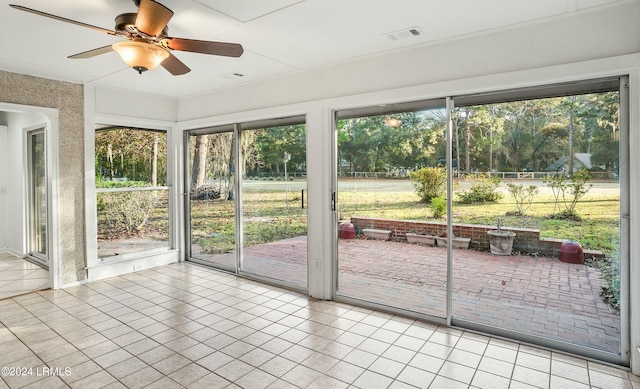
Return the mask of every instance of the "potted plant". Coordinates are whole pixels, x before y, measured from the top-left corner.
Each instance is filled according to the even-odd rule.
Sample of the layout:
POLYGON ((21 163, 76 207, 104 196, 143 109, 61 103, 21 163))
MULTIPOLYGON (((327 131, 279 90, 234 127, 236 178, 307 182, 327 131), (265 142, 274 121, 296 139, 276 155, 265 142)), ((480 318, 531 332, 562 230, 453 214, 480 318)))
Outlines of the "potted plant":
POLYGON ((497 229, 487 231, 487 235, 489 236, 490 246, 490 252, 493 254, 506 256, 512 254, 513 241, 516 235, 514 232, 506 230, 502 230, 502 219, 498 218, 497 229))

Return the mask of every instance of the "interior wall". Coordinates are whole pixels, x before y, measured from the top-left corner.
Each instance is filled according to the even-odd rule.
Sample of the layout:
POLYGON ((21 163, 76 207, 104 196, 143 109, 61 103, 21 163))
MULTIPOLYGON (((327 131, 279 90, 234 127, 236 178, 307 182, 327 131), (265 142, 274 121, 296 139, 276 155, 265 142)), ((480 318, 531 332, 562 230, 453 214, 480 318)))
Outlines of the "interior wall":
MULTIPOLYGON (((21 174, 9 174, 7 180, 7 246, 9 251, 18 256, 26 254, 25 249, 26 244, 22 233, 24 230, 24 220, 23 213, 26 201, 23 187, 21 174)), ((21 131, 19 127, 15 127, 15 114, 9 114, 10 118, 8 125, 7 143, 8 147, 7 158, 7 166, 8 172, 18 172, 22 171, 23 158, 21 136, 21 131)))
POLYGON ((0 102, 20 105, 58 109, 58 178, 56 188, 58 196, 57 210, 58 220, 57 231, 58 251, 61 284, 70 284, 86 279, 85 261, 84 216, 84 102, 82 85, 0 71, 0 102))
MULTIPOLYGON (((143 119, 162 122, 175 122, 177 119, 177 105, 175 99, 161 97, 128 92, 107 88, 88 88, 86 93, 92 93, 95 101, 94 113, 101 118, 107 118, 113 116, 119 120, 123 117, 137 118, 136 120, 143 119)), ((100 123, 103 124, 115 124, 113 123, 100 123)))
POLYGON ((445 41, 430 45, 413 47, 393 53, 348 62, 247 84, 213 93, 182 99, 178 102, 178 122, 210 116, 357 94, 394 89, 422 84, 432 84, 453 80, 518 71, 624 55, 640 52, 640 1, 635 1, 614 6, 595 12, 585 12, 566 17, 445 41))
MULTIPOLYGON (((25 219, 24 214, 26 202, 26 197, 23 178, 21 174, 10 174, 8 178, 8 193, 7 197, 8 209, 8 227, 7 240, 9 251, 16 255, 20 256, 26 254, 26 241, 23 235, 25 219)), ((24 119, 19 117, 15 113, 11 113, 8 125, 8 162, 7 167, 10 172, 21 172, 24 159, 22 141, 22 124, 24 119)))
POLYGON ((0 124, 0 252, 5 251, 8 247, 8 242, 7 238, 8 230, 8 161, 8 127, 0 124))

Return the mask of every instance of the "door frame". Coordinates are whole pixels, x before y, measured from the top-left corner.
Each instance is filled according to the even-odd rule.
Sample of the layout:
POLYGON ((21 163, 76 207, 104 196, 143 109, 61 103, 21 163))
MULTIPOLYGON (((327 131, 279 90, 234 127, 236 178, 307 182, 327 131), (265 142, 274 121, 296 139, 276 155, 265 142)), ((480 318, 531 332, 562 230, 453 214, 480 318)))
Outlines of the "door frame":
MULTIPOLYGON (((47 218, 49 270, 49 281, 52 289, 59 289, 62 285, 60 270, 60 263, 59 214, 57 210, 59 194, 58 181, 58 163, 59 159, 58 146, 59 131, 58 127, 59 119, 58 109, 0 102, 0 111, 18 115, 24 114, 30 117, 25 123, 15 127, 12 131, 20 131, 22 156, 20 161, 19 168, 23 176, 20 184, 19 193, 26 193, 26 132, 38 128, 44 127, 46 141, 47 189, 48 193, 47 212, 47 218)), ((24 197, 17 206, 21 208, 21 227, 22 241, 19 247, 10 247, 8 251, 19 256, 24 256, 27 250, 26 211, 24 197)))

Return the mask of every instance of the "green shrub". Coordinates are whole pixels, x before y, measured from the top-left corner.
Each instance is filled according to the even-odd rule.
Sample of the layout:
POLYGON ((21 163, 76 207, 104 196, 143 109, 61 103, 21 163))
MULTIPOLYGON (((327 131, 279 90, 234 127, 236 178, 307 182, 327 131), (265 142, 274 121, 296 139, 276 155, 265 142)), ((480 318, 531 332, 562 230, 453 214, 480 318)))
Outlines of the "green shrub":
POLYGON ((446 214, 447 206, 446 198, 443 196, 439 196, 431 199, 431 204, 430 202, 429 208, 431 211, 434 218, 440 218, 444 215, 446 214))
POLYGON ((418 195, 423 202, 430 203, 432 199, 444 195, 446 190, 446 175, 445 170, 437 167, 426 167, 409 173, 409 177, 413 184, 416 190, 418 195))
POLYGON ((469 204, 491 202, 496 202, 504 196, 496 191, 501 181, 501 179, 497 176, 489 176, 482 174, 478 176, 477 181, 472 186, 469 191, 463 191, 458 194, 460 203, 465 204, 469 204))

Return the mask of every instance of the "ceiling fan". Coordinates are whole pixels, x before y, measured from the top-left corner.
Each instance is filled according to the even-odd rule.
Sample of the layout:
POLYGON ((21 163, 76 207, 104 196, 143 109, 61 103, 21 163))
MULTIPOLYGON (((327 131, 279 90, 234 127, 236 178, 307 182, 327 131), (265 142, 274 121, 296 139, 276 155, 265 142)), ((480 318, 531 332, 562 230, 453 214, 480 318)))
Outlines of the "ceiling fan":
POLYGON ((154 68, 160 65, 174 75, 181 75, 189 72, 190 68, 172 54, 173 50, 232 57, 240 57, 244 51, 240 44, 169 37, 167 24, 174 14, 170 9, 153 0, 133 0, 138 9, 138 13, 125 13, 118 15, 115 19, 115 31, 110 30, 14 4, 10 4, 12 8, 88 28, 127 39, 113 44, 72 55, 67 58, 82 59, 89 58, 116 50, 126 64, 140 73, 154 68))

